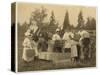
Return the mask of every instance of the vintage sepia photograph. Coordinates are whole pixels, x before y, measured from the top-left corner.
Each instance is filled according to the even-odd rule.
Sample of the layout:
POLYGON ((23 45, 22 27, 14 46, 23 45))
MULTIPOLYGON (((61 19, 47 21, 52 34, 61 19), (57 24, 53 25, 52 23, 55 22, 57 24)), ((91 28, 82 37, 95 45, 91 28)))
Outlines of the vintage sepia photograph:
POLYGON ((12 33, 16 32, 15 33, 16 36, 12 36, 17 38, 11 39, 14 40, 15 40, 14 44, 16 45, 12 44, 13 48, 14 46, 16 47, 15 53, 16 54, 12 54, 12 59, 16 58, 15 65, 16 68, 18 72, 29 71, 46 70, 65 69, 81 68, 96 67, 96 7, 89 6, 85 6, 67 5, 47 4, 26 3, 19 2, 14 4, 17 6, 15 8, 17 9, 13 10, 12 9, 12 14, 16 14, 16 20, 14 16, 11 17, 16 21, 12 22, 12 33))

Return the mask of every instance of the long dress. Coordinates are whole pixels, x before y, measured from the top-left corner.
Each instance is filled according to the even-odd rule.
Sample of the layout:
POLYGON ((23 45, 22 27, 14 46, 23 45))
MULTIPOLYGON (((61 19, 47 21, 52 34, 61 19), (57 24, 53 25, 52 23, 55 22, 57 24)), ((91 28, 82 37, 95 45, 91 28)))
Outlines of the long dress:
POLYGON ((29 62, 35 59, 34 58, 35 53, 32 47, 31 41, 27 36, 24 40, 23 45, 23 50, 22 59, 27 62, 29 62))

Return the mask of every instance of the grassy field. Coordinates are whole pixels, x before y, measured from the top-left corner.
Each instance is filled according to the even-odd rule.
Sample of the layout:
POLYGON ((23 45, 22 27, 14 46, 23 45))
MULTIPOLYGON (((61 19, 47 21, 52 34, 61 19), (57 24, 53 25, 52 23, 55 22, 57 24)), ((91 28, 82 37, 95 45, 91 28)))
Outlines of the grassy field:
POLYGON ((45 70, 60 69, 71 68, 75 68, 90 67, 95 67, 96 65, 96 45, 95 47, 96 42, 95 44, 96 40, 95 42, 95 37, 92 37, 93 41, 92 48, 92 56, 91 63, 83 64, 82 63, 78 64, 71 64, 70 62, 66 63, 67 62, 63 63, 55 63, 51 61, 40 60, 38 59, 29 63, 25 63, 22 59, 22 51, 23 53, 22 41, 24 40, 24 36, 23 38, 24 34, 22 34, 26 31, 24 30, 23 32, 23 29, 21 30, 19 30, 18 35, 18 71, 32 71, 36 70, 34 71, 39 70, 45 70))

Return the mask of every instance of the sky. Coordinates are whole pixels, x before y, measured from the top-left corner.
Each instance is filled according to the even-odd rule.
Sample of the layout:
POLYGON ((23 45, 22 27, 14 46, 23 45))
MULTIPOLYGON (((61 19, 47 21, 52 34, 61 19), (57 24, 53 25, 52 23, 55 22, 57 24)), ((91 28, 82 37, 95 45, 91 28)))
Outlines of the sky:
POLYGON ((45 4, 40 4, 26 3, 17 3, 17 21, 21 24, 22 24, 26 21, 28 23, 29 23, 29 19, 31 15, 31 13, 36 9, 34 8, 39 8, 43 7, 47 9, 47 13, 48 15, 46 19, 46 21, 49 21, 50 16, 52 11, 54 11, 55 17, 55 18, 58 22, 60 26, 62 26, 64 19, 66 11, 68 11, 69 15, 69 18, 70 24, 74 24, 72 25, 77 26, 77 23, 78 15, 80 12, 81 10, 83 13, 83 17, 86 22, 87 17, 94 17, 96 20, 96 8, 94 7, 82 6, 78 6, 74 5, 76 6, 72 5, 59 5, 45 4))

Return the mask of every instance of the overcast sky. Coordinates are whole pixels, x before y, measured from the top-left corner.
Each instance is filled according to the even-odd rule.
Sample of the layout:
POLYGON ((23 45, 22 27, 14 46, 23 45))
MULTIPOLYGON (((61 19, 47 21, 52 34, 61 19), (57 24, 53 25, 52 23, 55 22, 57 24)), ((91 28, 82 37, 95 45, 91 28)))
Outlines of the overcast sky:
POLYGON ((76 26, 77 24, 78 15, 81 9, 82 13, 83 11, 83 16, 86 21, 86 18, 90 16, 96 18, 96 8, 94 7, 78 6, 68 5, 56 5, 44 4, 40 4, 26 3, 18 3, 17 8, 17 18, 19 19, 17 19, 19 23, 23 24, 26 20, 27 23, 29 23, 29 19, 31 15, 32 11, 34 11, 35 8, 41 8, 42 6, 47 9, 48 16, 46 20, 49 21, 49 18, 51 14, 52 9, 53 10, 55 15, 56 20, 58 21, 61 26, 63 23, 66 11, 67 9, 69 13, 69 18, 70 24, 72 24, 76 26))

